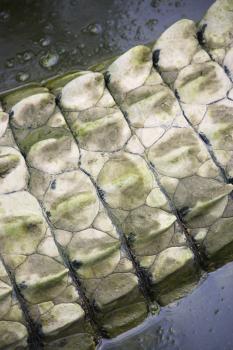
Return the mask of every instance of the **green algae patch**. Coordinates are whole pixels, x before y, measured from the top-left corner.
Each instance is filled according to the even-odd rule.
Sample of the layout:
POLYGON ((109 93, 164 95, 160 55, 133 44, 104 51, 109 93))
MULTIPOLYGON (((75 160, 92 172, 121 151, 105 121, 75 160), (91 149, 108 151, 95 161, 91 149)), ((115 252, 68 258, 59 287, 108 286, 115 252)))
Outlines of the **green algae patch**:
POLYGON ((136 249, 138 255, 150 255, 158 253, 168 245, 174 233, 174 224, 176 221, 176 217, 170 213, 156 208, 151 208, 147 206, 142 206, 142 207, 132 210, 128 216, 123 224, 123 228, 126 235, 130 238, 133 232, 134 238, 132 242, 132 246, 136 249))
POLYGON ((103 123, 103 121, 101 120, 96 120, 98 121, 89 122, 84 125, 86 126, 83 126, 79 127, 76 123, 76 126, 74 127, 76 135, 79 138, 85 138, 85 136, 90 135, 88 134, 97 131, 95 130, 102 127, 103 123))
POLYGON ((207 136, 215 150, 233 151, 233 125, 232 121, 233 109, 233 102, 228 99, 225 99, 215 104, 209 105, 206 112, 205 116, 199 126, 200 130, 207 136))
POLYGON ((95 350, 96 348, 93 339, 89 336, 91 335, 87 333, 86 334, 84 330, 83 333, 72 335, 65 336, 62 338, 45 344, 45 350, 55 350, 53 349, 60 350, 64 350, 64 343, 68 350, 77 350, 75 349, 84 350, 95 350))
POLYGON ((21 348, 26 350, 27 346, 27 342, 28 334, 25 326, 18 322, 6 321, 0 321, 0 345, 2 349, 9 349, 16 350, 21 348))
POLYGON ((45 336, 49 335, 50 338, 54 337, 58 331, 60 334, 77 322, 79 322, 85 317, 83 309, 78 304, 66 303, 60 303, 62 304, 56 305, 52 308, 51 313, 45 313, 41 318, 43 332, 45 336))
POLYGON ((68 111, 77 111, 89 108, 94 106, 103 96, 105 88, 105 84, 103 75, 99 73, 88 72, 82 75, 78 78, 74 79, 64 86, 61 93, 61 105, 63 110, 68 111))
POLYGON ((82 71, 72 71, 62 75, 58 75, 47 79, 42 81, 41 84, 55 94, 58 94, 63 87, 69 82, 74 79, 86 73, 82 71))
POLYGON ((203 33, 204 44, 209 51, 213 54, 215 50, 222 48, 226 50, 230 46, 232 42, 233 20, 233 7, 232 0, 219 0, 214 2, 214 3, 208 10, 204 17, 199 23, 199 30, 201 30, 205 25, 205 29, 203 33))
POLYGON ((4 177, 7 175, 14 169, 19 165, 20 159, 18 155, 14 154, 2 154, 4 155, 0 155, 0 177, 4 177))
POLYGON ((99 209, 99 204, 97 195, 94 187, 89 178, 79 170, 57 175, 56 180, 56 188, 49 188, 44 198, 44 203, 47 210, 50 213, 52 222, 57 229, 64 229, 70 231, 77 231, 85 229, 91 225, 97 214, 99 209))
POLYGON ((6 110, 9 111, 12 107, 14 105, 23 99, 28 97, 34 94, 45 93, 43 92, 48 92, 48 90, 37 83, 30 83, 18 88, 11 90, 1 94, 0 98, 6 110))
POLYGON ((114 111, 112 111, 113 112, 112 114, 97 118, 93 120, 85 120, 87 121, 78 120, 73 124, 73 128, 76 136, 80 142, 83 145, 84 149, 87 143, 87 147, 89 142, 96 136, 96 132, 98 136, 98 138, 95 143, 98 143, 99 139, 105 135, 108 134, 108 129, 110 129, 115 126, 116 123, 118 118, 113 116, 114 111))
POLYGON ((70 138, 71 136, 68 130, 63 128, 55 128, 47 126, 43 126, 39 128, 36 128, 38 129, 32 131, 25 137, 23 139, 19 141, 21 150, 26 154, 30 151, 31 147, 42 140, 56 139, 60 139, 64 137, 68 137, 70 138))
POLYGON ((21 129, 34 129, 46 124, 55 111, 56 106, 55 103, 55 97, 51 94, 47 92, 38 93, 24 98, 15 104, 12 108, 13 116, 12 114, 11 123, 14 128, 21 129))
POLYGON ((94 257, 90 256, 85 258, 84 257, 82 261, 79 262, 84 265, 85 265, 85 268, 91 266, 92 264, 96 264, 100 262, 102 262, 110 257, 110 256, 119 251, 120 245, 119 241, 118 241, 114 243, 116 244, 106 244, 102 247, 103 249, 103 251, 102 252, 98 252, 94 257))
MULTIPOLYGON (((81 265, 85 265, 85 268, 97 263, 102 262, 107 259, 112 255, 119 250, 120 246, 120 242, 118 241, 117 241, 109 243, 103 242, 103 246, 102 244, 98 252, 95 251, 93 255, 90 253, 92 253, 90 247, 87 251, 84 256, 83 254, 82 260, 80 254, 79 256, 81 267, 83 266, 81 265)), ((70 251, 71 257, 72 255, 72 249, 71 247, 70 251)), ((76 253, 76 249, 73 253, 74 254, 76 253)), ((95 250, 97 250, 96 246, 95 250)))
POLYGON ((90 207, 96 202, 96 198, 93 193, 89 192, 82 192, 74 196, 72 196, 68 198, 60 198, 58 202, 53 203, 52 207, 51 208, 51 219, 54 223, 56 226, 56 221, 59 221, 64 219, 68 220, 68 221, 73 219, 77 214, 78 211, 80 216, 80 211, 84 211, 89 207, 90 207))
POLYGON ((40 280, 35 283, 34 281, 30 284, 31 283, 27 283, 26 287, 30 289, 37 289, 41 291, 44 289, 45 291, 48 288, 52 287, 58 283, 65 277, 67 276, 68 269, 63 269, 65 270, 56 274, 55 274, 40 278, 40 280))
POLYGON ((197 201, 196 205, 191 209, 185 217, 185 219, 188 223, 189 222, 193 219, 199 217, 199 216, 208 214, 218 202, 230 193, 232 192, 233 187, 229 185, 229 189, 224 192, 220 195, 210 200, 202 201, 197 201))
POLYGON ((161 137, 159 141, 154 144, 149 150, 148 154, 148 158, 163 175, 178 178, 182 178, 193 175, 198 170, 202 163, 199 155, 201 152, 203 147, 198 139, 191 129, 187 128, 170 128, 165 135, 161 137))
POLYGON ((16 271, 16 280, 18 284, 22 288, 24 296, 29 302, 33 304, 46 302, 55 298, 64 291, 67 286, 68 276, 68 271, 62 264, 47 256, 36 254, 32 254, 34 255, 29 256, 27 260, 18 267, 16 271))
POLYGON ((164 31, 160 37, 155 43, 153 47, 153 51, 159 51, 159 57, 156 63, 160 70, 163 72, 175 71, 183 68, 188 65, 191 61, 198 48, 198 43, 196 39, 196 26, 194 22, 187 19, 183 19, 178 21, 164 31))
POLYGON ((12 288, 10 286, 6 285, 5 284, 4 288, 2 288, 3 286, 2 282, 0 282, 1 286, 0 295, 0 301, 1 303, 10 296, 12 292, 12 288))
MULTIPOLYGON (((216 225, 211 228, 207 234, 206 238, 205 239, 205 248, 208 256, 218 255, 216 260, 218 260, 220 256, 222 256, 222 260, 226 259, 226 262, 229 258, 229 254, 223 254, 223 252, 229 246, 229 247, 233 245, 233 222, 231 218, 221 218, 216 224, 216 225), (221 232, 221 235, 219 235, 219 232, 221 232)), ((233 253, 230 256, 232 257, 233 253)))
POLYGON ((31 216, 12 217, 4 218, 3 217, 2 222, 0 225, 2 233, 0 234, 1 240, 2 249, 5 254, 22 254, 22 252, 25 254, 32 254, 35 249, 45 234, 46 229, 43 220, 38 216, 32 214, 31 216))
POLYGON ((96 304, 100 311, 104 313, 111 312, 114 308, 116 310, 122 306, 133 303, 138 298, 137 277, 133 273, 129 273, 115 274, 113 273, 105 278, 99 286, 94 295, 96 304))
POLYGON ((180 210, 186 206, 187 211, 183 213, 185 221, 188 227, 195 228, 199 228, 208 226, 212 224, 223 215, 223 214, 228 202, 228 196, 232 191, 232 185, 223 184, 215 180, 211 179, 207 179, 195 176, 193 176, 188 178, 181 180, 177 188, 174 198, 174 202, 178 210, 180 210))
POLYGON ((138 292, 136 278, 132 273, 125 273, 121 274, 113 274, 104 279, 102 283, 95 292, 94 296, 95 298, 95 306, 98 307, 99 312, 96 319, 103 325, 103 328, 107 337, 114 337, 132 327, 136 326, 144 320, 147 315, 148 310, 142 298, 138 292))
POLYGON ((119 56, 120 55, 116 55, 116 56, 111 57, 105 60, 100 63, 98 63, 89 67, 88 70, 90 70, 94 72, 96 72, 105 73, 110 64, 114 62, 119 56))
POLYGON ((193 254, 189 248, 185 247, 171 247, 160 254, 157 259, 155 264, 151 268, 152 279, 153 283, 152 290, 154 297, 162 306, 166 305, 175 300, 177 300, 187 294, 195 287, 201 276, 201 272, 194 260, 193 254))
POLYGON ((107 316, 103 318, 103 326, 106 332, 108 337, 112 338, 133 328, 139 325, 144 321, 147 316, 148 311, 146 307, 144 302, 143 302, 132 305, 127 305, 119 309, 114 312, 110 312, 107 316))
POLYGON ((217 101, 225 97, 228 91, 231 87, 231 83, 229 79, 222 68, 218 64, 214 62, 206 62, 203 64, 192 64, 180 71, 180 72, 174 85, 174 87, 178 92, 180 98, 182 102, 190 104, 209 104, 213 102, 217 101))
POLYGON ((152 54, 150 49, 145 46, 140 45, 133 48, 125 53, 121 56, 109 66, 107 72, 108 72, 110 89, 114 96, 117 91, 117 95, 116 99, 118 102, 122 102, 123 96, 127 92, 136 88, 140 86, 145 82, 149 75, 151 71, 152 67, 152 54))
POLYGON ((94 151, 112 152, 117 150, 124 146, 128 140, 130 136, 130 132, 122 114, 122 113, 114 108, 104 109, 106 108, 94 108, 89 112, 81 112, 79 116, 76 121, 72 124, 72 128, 78 140, 81 147, 87 150, 94 151))
POLYGON ((69 245, 69 256, 80 277, 85 279, 92 278, 102 278, 112 273, 119 263, 121 258, 120 249, 120 243, 119 239, 115 238, 104 232, 92 228, 74 234, 74 235, 69 245))
POLYGON ((157 127, 160 121, 164 125, 171 125, 177 115, 179 108, 175 97, 171 91, 167 87, 160 84, 155 85, 151 85, 147 84, 149 85, 144 85, 136 89, 129 92, 126 97, 124 102, 123 107, 127 113, 128 118, 132 126, 136 128, 151 127, 157 127))
POLYGON ((145 162, 141 157, 124 153, 118 157, 110 159, 103 167, 98 177, 98 184, 104 192, 106 200, 110 207, 128 210, 136 208, 144 203, 153 186, 153 178, 145 162))

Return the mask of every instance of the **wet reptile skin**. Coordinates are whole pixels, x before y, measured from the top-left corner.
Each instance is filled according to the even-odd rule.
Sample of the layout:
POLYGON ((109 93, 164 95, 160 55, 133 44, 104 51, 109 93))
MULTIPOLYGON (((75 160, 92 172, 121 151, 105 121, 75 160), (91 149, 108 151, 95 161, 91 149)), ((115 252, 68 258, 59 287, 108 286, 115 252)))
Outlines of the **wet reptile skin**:
POLYGON ((69 74, 3 94, 1 98, 0 123, 0 297, 0 349, 38 349, 91 350, 104 337, 113 337, 139 324, 151 313, 155 314, 163 306, 187 294, 206 273, 233 259, 233 224, 232 182, 233 174, 233 90, 232 86, 233 0, 217 0, 198 25, 187 19, 179 21, 165 31, 151 48, 139 45, 99 69, 69 74))

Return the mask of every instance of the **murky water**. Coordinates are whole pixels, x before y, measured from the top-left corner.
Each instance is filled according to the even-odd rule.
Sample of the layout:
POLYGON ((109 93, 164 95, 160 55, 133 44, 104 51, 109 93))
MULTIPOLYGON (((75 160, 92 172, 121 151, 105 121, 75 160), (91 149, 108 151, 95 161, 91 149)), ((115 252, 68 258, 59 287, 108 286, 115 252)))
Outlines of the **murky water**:
POLYGON ((107 341, 101 346, 101 350, 233 350, 233 332, 232 328, 233 322, 233 305, 232 301, 233 281, 233 263, 231 263, 210 274, 193 292, 180 301, 162 309, 159 316, 151 318, 145 321, 143 325, 113 341, 107 341))
MULTIPOLYGON (((139 43, 147 43, 155 40, 164 29, 179 19, 184 17, 199 20, 214 0, 79 0, 0 0, 0 91, 17 86, 26 82, 38 80, 73 69, 83 69, 104 59, 120 53, 139 43)), ((233 279, 233 262, 211 274, 188 296, 179 302, 162 309, 159 316, 146 320, 144 324, 114 340, 105 342, 102 346, 101 350, 192 350, 233 350, 233 306, 232 301, 233 279)))
POLYGON ((19 85, 26 82, 38 80, 73 69, 82 69, 121 52, 139 43, 147 43, 155 40, 164 29, 179 19, 186 17, 199 20, 205 11, 214 0, 89 0, 0 0, 0 91, 19 85))

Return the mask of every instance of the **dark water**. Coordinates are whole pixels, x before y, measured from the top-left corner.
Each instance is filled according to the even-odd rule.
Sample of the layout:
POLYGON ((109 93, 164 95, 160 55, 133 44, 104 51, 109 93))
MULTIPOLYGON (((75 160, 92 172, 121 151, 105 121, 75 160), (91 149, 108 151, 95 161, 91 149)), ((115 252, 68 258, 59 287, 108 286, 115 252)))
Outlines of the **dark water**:
POLYGON ((144 324, 136 329, 131 331, 115 340, 104 343, 99 350, 201 350, 233 350, 233 262, 224 267, 208 275, 207 279, 202 282, 199 287, 186 297, 180 301, 162 309, 159 316, 148 319, 144 324))
MULTIPOLYGON (((31 81, 39 80, 60 73, 79 68, 83 69, 104 59, 122 52, 139 43, 147 43, 155 40, 164 29, 179 19, 184 17, 199 20, 214 0, 33 0, 0 0, 0 91, 31 81)), ((144 324, 113 341, 106 342, 102 345, 101 350, 227 350, 233 350, 233 262, 209 275, 194 292, 179 302, 162 309, 159 316, 147 320, 144 324)))
POLYGON ((83 68, 119 53, 139 43, 147 43, 156 39, 163 30, 177 20, 186 17, 199 20, 213 0, 0 0, 0 91, 13 87, 26 82, 38 80, 73 69, 83 68))

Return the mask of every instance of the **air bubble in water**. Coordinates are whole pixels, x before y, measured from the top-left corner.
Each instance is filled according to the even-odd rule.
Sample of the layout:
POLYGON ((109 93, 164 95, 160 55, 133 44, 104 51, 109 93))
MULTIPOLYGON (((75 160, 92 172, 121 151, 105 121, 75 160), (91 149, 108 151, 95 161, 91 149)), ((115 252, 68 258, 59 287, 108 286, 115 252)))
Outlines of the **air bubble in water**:
POLYGON ((19 72, 18 74, 17 72, 16 79, 16 80, 20 82, 24 82, 28 80, 30 76, 29 73, 25 72, 19 72))
POLYGON ((42 56, 40 60, 40 63, 42 67, 50 69, 51 68, 57 64, 59 60, 59 55, 57 53, 53 53, 49 52, 48 53, 42 56))
POLYGON ((14 66, 14 59, 8 59, 5 64, 6 68, 13 68, 14 66))
POLYGON ((4 11, 0 11, 0 22, 4 22, 8 20, 10 18, 10 14, 9 13, 4 11))
POLYGON ((97 23, 93 23, 91 24, 90 24, 84 28, 83 29, 82 31, 85 33, 89 33, 94 35, 98 35, 102 33, 102 28, 101 24, 97 23))
POLYGON ((33 53, 31 52, 26 51, 23 55, 23 58, 25 62, 28 61, 30 61, 32 59, 33 55, 33 53))
POLYGON ((48 37, 44 38, 43 37, 40 41, 41 46, 44 47, 49 46, 51 42, 51 39, 48 37))

